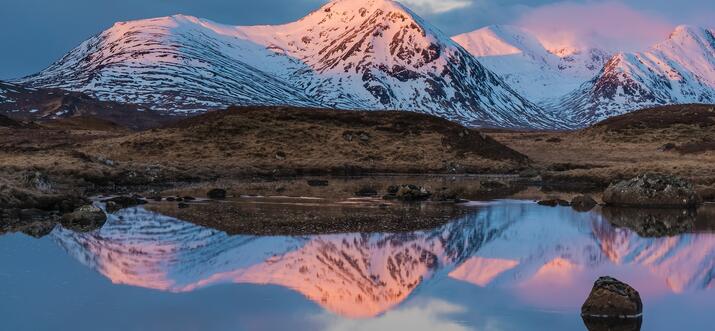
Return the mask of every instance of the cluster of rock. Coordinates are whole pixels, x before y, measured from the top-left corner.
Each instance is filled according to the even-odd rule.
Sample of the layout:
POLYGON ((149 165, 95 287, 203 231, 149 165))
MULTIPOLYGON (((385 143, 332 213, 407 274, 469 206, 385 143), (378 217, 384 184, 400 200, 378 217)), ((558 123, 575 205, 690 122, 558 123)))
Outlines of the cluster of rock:
POLYGON ((387 190, 387 194, 383 198, 387 200, 397 200, 410 202, 411 201, 421 201, 426 200, 430 198, 432 194, 427 188, 411 184, 407 184, 403 185, 393 185, 389 186, 387 190))
POLYGON ((696 208, 702 201, 692 184, 682 179, 673 176, 647 173, 636 177, 632 179, 619 182, 611 185, 604 191, 603 199, 607 206, 622 207, 665 208, 696 208))
POLYGON ((589 211, 595 207, 598 204, 594 198, 588 195, 580 195, 573 198, 571 202, 558 198, 546 199, 538 201, 538 204, 541 205, 554 207, 558 206, 571 207, 576 211, 585 212, 589 211))

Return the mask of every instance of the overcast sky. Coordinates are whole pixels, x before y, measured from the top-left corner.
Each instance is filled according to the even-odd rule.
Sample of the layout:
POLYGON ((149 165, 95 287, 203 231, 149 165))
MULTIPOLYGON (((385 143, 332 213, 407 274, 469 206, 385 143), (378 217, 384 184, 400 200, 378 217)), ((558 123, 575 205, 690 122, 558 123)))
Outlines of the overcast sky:
MULTIPOLYGON (((200 17, 227 24, 244 25, 285 23, 299 18, 327 2, 326 0, 75 0, 0 0, 0 79, 16 78, 36 72, 47 66, 85 39, 111 26, 114 22, 169 15, 180 13, 200 17)), ((678 24, 688 24, 712 26, 715 15, 715 0, 608 0, 604 1, 582 0, 561 1, 553 0, 400 0, 446 33, 452 35, 473 30, 490 24, 516 24, 538 31, 544 38, 551 37, 551 42, 565 39, 594 40, 620 48, 639 49, 666 37, 668 31, 678 24)))

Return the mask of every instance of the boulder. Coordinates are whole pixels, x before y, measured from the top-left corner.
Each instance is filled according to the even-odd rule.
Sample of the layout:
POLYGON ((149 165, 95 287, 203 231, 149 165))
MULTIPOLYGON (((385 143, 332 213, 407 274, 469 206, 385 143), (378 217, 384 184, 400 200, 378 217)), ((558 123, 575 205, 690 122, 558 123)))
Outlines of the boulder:
POLYGON ((635 178, 610 185, 604 193, 603 199, 606 205, 621 207, 667 208, 695 208, 702 202, 692 184, 684 180, 673 176, 656 174, 644 174, 635 178))
POLYGON ((106 203, 106 208, 108 212, 112 213, 118 211, 118 210, 140 205, 146 204, 148 202, 140 197, 141 196, 122 196, 106 199, 101 201, 106 203))
POLYGON ((638 318, 642 317, 643 307, 639 293, 629 285, 611 277, 605 276, 596 280, 592 290, 581 309, 582 316, 588 318, 638 318))
POLYGON ((227 192, 225 189, 215 188, 207 192, 207 197, 211 199, 217 200, 221 200, 226 198, 227 194, 227 192))
POLYGON ((581 212, 586 212, 592 210, 598 203, 591 196, 587 195, 580 195, 573 198, 571 202, 571 207, 575 210, 581 212))
POLYGON ((63 226, 81 231, 92 230, 102 226, 106 220, 107 217, 103 210, 92 205, 87 205, 78 208, 71 213, 63 215, 62 220, 63 226))

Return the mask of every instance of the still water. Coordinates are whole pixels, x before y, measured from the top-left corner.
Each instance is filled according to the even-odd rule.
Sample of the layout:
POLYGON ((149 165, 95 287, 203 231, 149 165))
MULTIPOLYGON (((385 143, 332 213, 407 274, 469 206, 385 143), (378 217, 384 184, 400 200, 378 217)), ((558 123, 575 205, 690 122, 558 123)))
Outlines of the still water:
POLYGON ((298 236, 265 236, 231 235, 140 208, 125 209, 112 215, 101 229, 85 234, 58 227, 40 240, 21 234, 0 235, 0 330, 500 330, 587 330, 578 313, 596 277, 609 274, 636 287, 644 300, 643 330, 710 330, 715 323, 715 281, 715 236, 702 216, 681 231, 660 237, 650 236, 636 227, 615 227, 610 218, 622 219, 636 216, 610 215, 598 209, 583 214, 564 207, 546 207, 523 201, 505 200, 486 203, 473 203, 464 214, 437 228, 406 233, 356 233, 298 236))

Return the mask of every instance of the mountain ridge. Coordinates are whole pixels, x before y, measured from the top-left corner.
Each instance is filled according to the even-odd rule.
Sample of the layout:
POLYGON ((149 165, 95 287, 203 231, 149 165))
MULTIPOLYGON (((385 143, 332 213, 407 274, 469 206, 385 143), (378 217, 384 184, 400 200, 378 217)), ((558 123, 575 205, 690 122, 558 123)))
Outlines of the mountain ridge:
POLYGON ((565 124, 517 93, 498 76, 485 68, 469 53, 404 6, 391 0, 374 0, 366 1, 338 0, 329 3, 298 21, 276 26, 231 26, 183 15, 120 23, 83 43, 47 69, 18 81, 33 87, 57 87, 89 93, 100 99, 134 103, 160 110, 176 109, 190 113, 234 105, 284 105, 368 110, 389 109, 419 111, 475 126, 500 126, 518 128, 565 128, 565 124))

